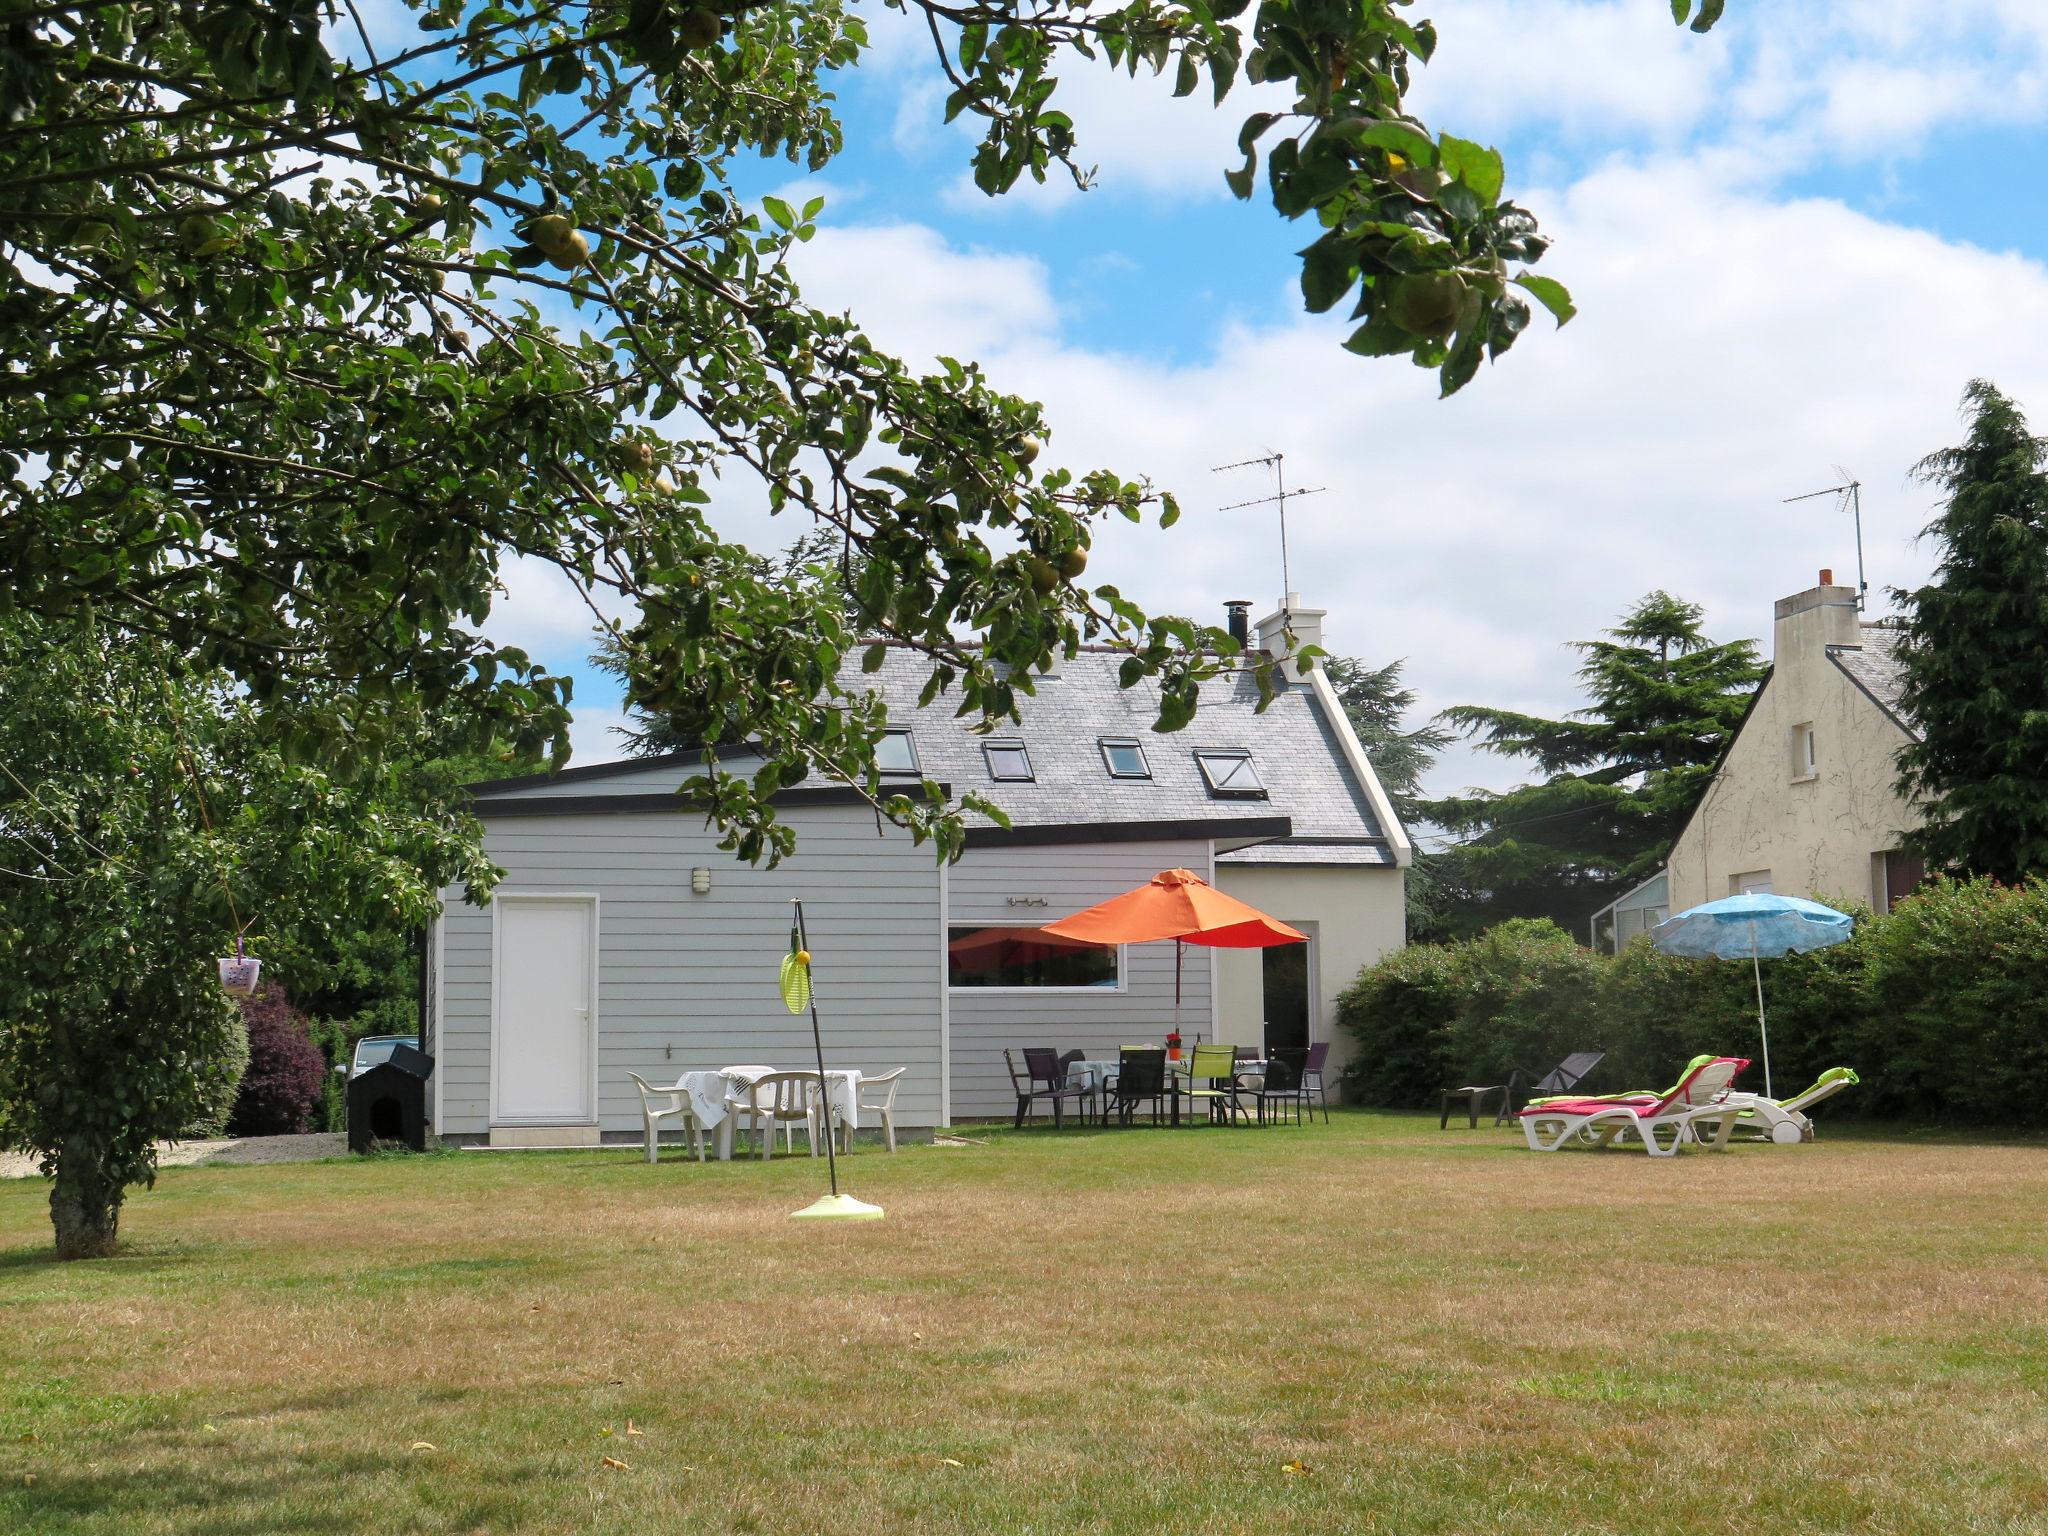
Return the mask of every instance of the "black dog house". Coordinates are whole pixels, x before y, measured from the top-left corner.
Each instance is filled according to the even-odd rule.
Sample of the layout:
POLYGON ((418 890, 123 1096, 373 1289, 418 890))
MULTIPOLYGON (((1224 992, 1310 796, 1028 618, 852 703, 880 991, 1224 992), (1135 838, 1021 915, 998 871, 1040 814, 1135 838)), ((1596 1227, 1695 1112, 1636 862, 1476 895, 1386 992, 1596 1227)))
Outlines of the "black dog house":
POLYGON ((351 1152, 367 1152, 378 1141, 401 1142, 415 1151, 425 1151, 427 1085, 434 1066, 434 1059, 414 1047, 399 1044, 388 1060, 361 1073, 350 1081, 346 1093, 348 1140, 351 1152))

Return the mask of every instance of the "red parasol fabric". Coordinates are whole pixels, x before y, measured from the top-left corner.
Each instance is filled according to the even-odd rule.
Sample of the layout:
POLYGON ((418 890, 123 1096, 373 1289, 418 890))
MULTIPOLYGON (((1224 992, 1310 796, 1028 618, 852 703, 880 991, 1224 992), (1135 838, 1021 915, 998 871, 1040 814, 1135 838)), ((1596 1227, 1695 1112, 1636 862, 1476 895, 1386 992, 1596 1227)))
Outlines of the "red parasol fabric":
POLYGON ((1043 933, 1105 945, 1149 942, 1170 939, 1214 947, 1267 947, 1306 941, 1307 935, 1218 890, 1187 869, 1170 869, 1157 874, 1146 885, 1040 928, 1043 933))
POLYGON ((1181 947, 1186 942, 1212 947, 1259 948, 1307 942, 1306 934, 1219 891, 1191 871, 1179 868, 1162 871, 1144 886, 1042 927, 1043 933, 1105 945, 1140 943, 1171 939, 1176 942, 1174 1025, 1177 1032, 1181 1002, 1181 947))

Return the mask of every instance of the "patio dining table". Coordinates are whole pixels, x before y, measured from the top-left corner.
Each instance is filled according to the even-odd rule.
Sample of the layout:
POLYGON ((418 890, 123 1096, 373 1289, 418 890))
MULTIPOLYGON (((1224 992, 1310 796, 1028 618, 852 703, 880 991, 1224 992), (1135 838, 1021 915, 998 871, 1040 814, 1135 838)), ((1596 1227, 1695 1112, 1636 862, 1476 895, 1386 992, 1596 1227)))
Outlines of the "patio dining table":
MULTIPOLYGON (((742 1097, 758 1080, 785 1069, 758 1065, 737 1065, 716 1069, 684 1072, 676 1083, 688 1102, 693 1116, 706 1128, 716 1131, 717 1154, 720 1160, 731 1160, 736 1116, 727 1110, 726 1096, 742 1097)), ((849 1129, 859 1130, 859 1086, 863 1076, 858 1069, 831 1069, 824 1072, 825 1088, 831 1112, 849 1129)))
MULTIPOLYGON (((1119 1074, 1120 1058, 1084 1058, 1067 1063, 1067 1081, 1081 1084, 1105 1098, 1113 1089, 1119 1074)), ((1264 1060, 1238 1061, 1235 1076, 1240 1086, 1255 1090, 1264 1084, 1264 1060)), ((1169 1078, 1188 1078, 1191 1068, 1190 1052, 1179 1060, 1170 1060, 1166 1063, 1169 1078)))

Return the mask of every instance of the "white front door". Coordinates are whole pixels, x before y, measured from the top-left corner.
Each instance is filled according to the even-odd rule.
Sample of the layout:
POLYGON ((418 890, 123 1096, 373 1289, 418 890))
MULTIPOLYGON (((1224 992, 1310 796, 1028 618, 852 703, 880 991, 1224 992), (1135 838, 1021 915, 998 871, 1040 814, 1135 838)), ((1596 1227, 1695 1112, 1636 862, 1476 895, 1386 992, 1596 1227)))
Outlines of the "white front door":
POLYGON ((595 1123, 596 905, 594 898, 500 896, 495 897, 494 1023, 492 1056, 493 1122, 511 1125, 595 1123))

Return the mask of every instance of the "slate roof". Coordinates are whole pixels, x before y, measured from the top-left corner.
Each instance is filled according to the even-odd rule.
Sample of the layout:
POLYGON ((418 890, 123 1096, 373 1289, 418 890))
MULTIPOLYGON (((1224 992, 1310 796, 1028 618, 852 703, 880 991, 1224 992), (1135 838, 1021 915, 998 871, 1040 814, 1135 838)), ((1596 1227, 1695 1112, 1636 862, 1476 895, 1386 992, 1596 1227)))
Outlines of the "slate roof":
POLYGON ((1021 725, 1001 725, 984 738, 954 716, 958 694, 943 695, 925 710, 916 701, 930 673, 930 661, 909 649, 891 645, 878 672, 847 679, 882 695, 892 725, 910 728, 922 775, 948 783, 954 793, 979 792, 1001 806, 1016 826, 1075 826, 1139 822, 1265 820, 1284 814, 1293 826, 1290 837, 1218 856, 1231 863, 1394 865, 1390 841, 1309 686, 1290 685, 1260 714, 1255 684, 1247 674, 1230 674, 1204 683, 1194 723, 1179 733, 1156 734, 1157 692, 1148 680, 1127 691, 1118 686, 1120 653, 1085 650, 1036 681, 1036 696, 1020 699, 1021 725), (1208 748, 1246 750, 1268 792, 1265 799, 1219 799, 1210 795, 1193 753, 1208 748), (997 782, 988 770, 984 742, 1023 740, 1033 769, 1033 782, 997 782), (1104 738, 1139 741, 1153 775, 1148 780, 1111 777, 1100 749, 1104 738))
POLYGON ((1897 652, 1904 632, 1894 625, 1867 621, 1860 626, 1861 646, 1830 646, 1827 652, 1836 665, 1908 735, 1918 739, 1919 733, 1904 712, 1901 702, 1906 676, 1897 652))

